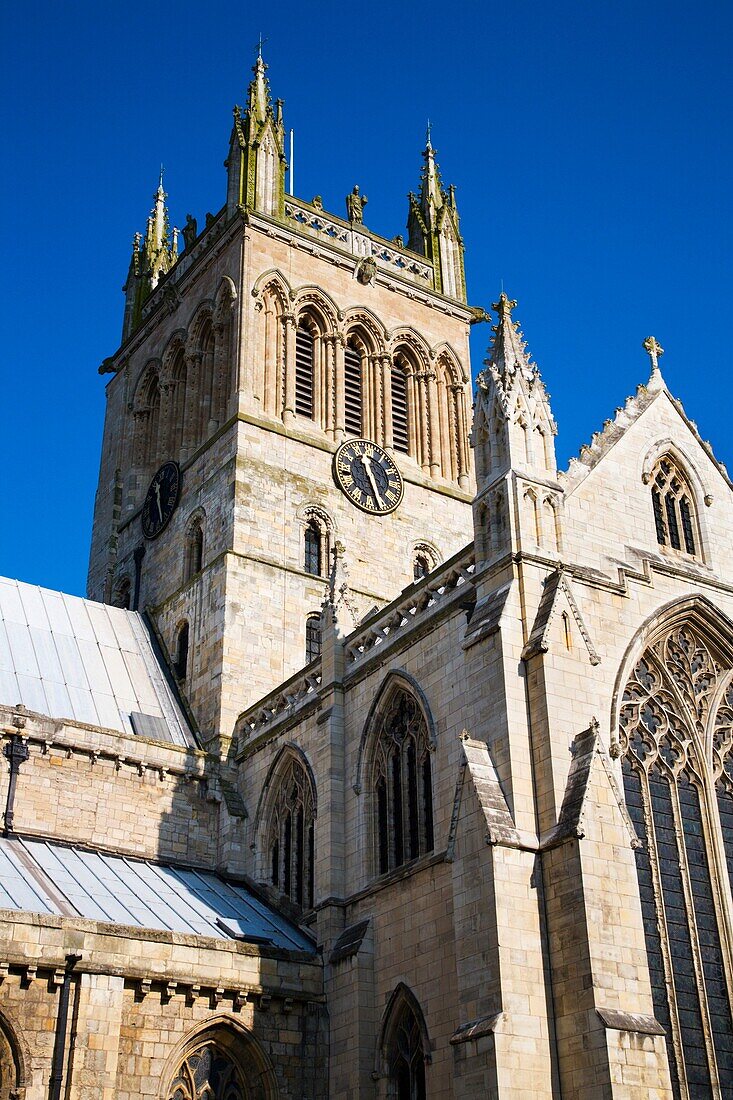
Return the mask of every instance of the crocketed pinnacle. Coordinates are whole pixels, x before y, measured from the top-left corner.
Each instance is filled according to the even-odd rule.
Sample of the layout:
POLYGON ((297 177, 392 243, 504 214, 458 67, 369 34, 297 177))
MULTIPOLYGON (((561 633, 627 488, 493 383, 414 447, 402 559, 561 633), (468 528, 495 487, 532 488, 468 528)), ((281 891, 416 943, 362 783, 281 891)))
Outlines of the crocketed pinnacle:
POLYGON ((435 222, 436 215, 446 201, 446 197, 443 191, 439 170, 435 157, 435 150, 432 145, 430 123, 428 123, 426 138, 426 147, 422 154, 424 162, 421 174, 420 190, 418 200, 423 217, 428 227, 432 228, 435 222))
POLYGON ((489 354, 486 363, 499 378, 505 380, 519 369, 527 378, 538 374, 536 365, 532 363, 526 349, 526 343, 517 323, 513 320, 512 313, 517 304, 516 300, 511 299, 502 291, 497 302, 492 303, 492 309, 498 313, 498 323, 492 327, 494 335, 489 350, 489 354))
POLYGON ((267 66, 259 53, 252 71, 254 75, 249 87, 248 98, 248 110, 250 121, 264 123, 271 110, 271 101, 269 83, 266 76, 267 66))

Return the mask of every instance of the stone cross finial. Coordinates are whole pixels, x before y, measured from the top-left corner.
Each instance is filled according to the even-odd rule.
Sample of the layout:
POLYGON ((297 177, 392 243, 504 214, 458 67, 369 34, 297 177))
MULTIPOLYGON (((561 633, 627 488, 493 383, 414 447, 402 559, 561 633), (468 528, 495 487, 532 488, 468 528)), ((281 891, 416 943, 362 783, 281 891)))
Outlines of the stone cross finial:
POLYGON ((656 373, 659 369, 658 359, 664 354, 664 350, 654 336, 648 336, 643 342, 643 347, 647 352, 650 358, 652 369, 652 374, 656 373))

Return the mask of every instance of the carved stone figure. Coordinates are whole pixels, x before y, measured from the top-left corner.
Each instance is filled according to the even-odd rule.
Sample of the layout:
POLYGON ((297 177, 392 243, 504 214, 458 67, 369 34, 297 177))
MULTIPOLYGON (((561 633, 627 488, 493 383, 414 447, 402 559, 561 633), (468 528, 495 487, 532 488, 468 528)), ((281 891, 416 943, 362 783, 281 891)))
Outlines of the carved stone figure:
POLYGON ((377 269, 376 260, 371 256, 365 258, 359 263, 356 274, 357 280, 363 285, 368 285, 373 282, 376 275, 377 269))
POLYGON ((363 210, 368 201, 367 197, 360 194, 359 186, 355 185, 353 191, 346 198, 346 203, 348 220, 355 224, 363 224, 363 210))
POLYGON ((191 248, 198 234, 197 231, 197 220, 190 214, 186 214, 186 223, 182 230, 182 234, 184 239, 184 247, 187 252, 191 248))
POLYGON ((314 208, 322 212, 324 208, 323 206, 322 195, 318 194, 313 197, 311 204, 314 208))

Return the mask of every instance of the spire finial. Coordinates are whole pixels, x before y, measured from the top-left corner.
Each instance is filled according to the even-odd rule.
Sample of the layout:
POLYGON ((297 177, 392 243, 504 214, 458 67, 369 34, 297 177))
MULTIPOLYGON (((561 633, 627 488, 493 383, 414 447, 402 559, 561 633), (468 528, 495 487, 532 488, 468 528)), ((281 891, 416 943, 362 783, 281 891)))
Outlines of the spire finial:
POLYGON ((162 162, 160 166, 159 183, 159 190, 163 190, 164 167, 162 162))
POLYGON ((659 358, 664 354, 664 350, 654 336, 648 336, 643 342, 642 346, 647 352, 649 356, 651 364, 651 373, 647 388, 652 390, 661 388, 664 384, 659 366, 659 358))
POLYGON ((426 136, 426 148, 430 149, 432 148, 431 135, 431 131, 432 129, 429 117, 427 121, 426 136))
POLYGON ((492 303, 492 309, 498 313, 501 319, 507 319, 511 320, 511 312, 517 305, 517 300, 509 299, 504 291, 503 286, 503 279, 502 282, 502 287, 500 295, 497 302, 492 303))
POLYGON ((269 40, 266 38, 263 39, 262 32, 260 32, 258 42, 256 47, 257 53, 257 60, 262 62, 262 47, 269 40))

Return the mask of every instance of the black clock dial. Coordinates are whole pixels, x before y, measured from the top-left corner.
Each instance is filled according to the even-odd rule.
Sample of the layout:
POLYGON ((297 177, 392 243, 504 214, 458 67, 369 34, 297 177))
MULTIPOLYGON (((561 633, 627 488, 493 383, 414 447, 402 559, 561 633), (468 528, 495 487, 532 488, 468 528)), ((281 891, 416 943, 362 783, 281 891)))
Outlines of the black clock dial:
POLYGON ((153 477, 144 502, 141 516, 143 536, 148 539, 153 539, 159 536, 172 516, 180 497, 181 477, 180 470, 177 463, 170 461, 161 466, 153 477))
POLYGON ((386 514, 396 509, 402 500, 403 484, 401 476, 392 458, 381 448, 369 440, 361 439, 350 439, 341 444, 334 457, 334 476, 337 484, 351 501, 364 511, 376 514, 386 514))

